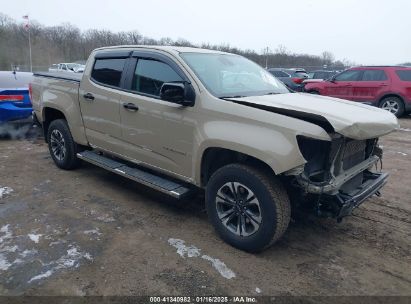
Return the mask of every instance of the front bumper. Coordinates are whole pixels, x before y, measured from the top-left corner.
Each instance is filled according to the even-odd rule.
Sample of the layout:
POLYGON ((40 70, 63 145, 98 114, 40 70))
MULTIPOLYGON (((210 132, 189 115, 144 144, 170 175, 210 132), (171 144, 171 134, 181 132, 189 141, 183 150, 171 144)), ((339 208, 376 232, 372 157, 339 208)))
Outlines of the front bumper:
POLYGON ((359 190, 354 193, 350 194, 339 194, 336 196, 339 201, 340 207, 339 212, 336 216, 339 220, 346 216, 350 215, 355 208, 356 208, 363 202, 370 197, 375 194, 379 195, 379 191, 386 183, 388 179, 389 173, 375 173, 367 172, 366 180, 361 186, 359 190))

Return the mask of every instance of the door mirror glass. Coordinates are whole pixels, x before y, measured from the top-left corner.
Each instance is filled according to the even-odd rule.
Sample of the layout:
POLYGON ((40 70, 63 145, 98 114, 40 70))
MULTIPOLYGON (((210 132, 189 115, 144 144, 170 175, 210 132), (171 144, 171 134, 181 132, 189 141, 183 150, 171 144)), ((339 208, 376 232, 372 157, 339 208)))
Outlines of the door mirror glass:
POLYGON ((194 103, 191 101, 186 100, 186 89, 184 84, 182 83, 165 83, 161 86, 160 93, 160 98, 163 100, 174 103, 180 104, 186 106, 190 106, 194 103))

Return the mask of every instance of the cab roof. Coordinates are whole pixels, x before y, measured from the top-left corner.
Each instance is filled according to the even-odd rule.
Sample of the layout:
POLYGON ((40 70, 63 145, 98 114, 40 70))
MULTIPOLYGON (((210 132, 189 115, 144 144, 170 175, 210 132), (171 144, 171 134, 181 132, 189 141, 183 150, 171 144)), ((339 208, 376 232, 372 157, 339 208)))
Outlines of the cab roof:
POLYGON ((230 53, 220 51, 207 49, 191 47, 168 46, 150 45, 119 45, 121 46, 116 46, 104 47, 96 49, 94 50, 96 51, 107 50, 115 50, 128 49, 132 50, 139 49, 148 49, 159 50, 171 53, 205 53, 228 54, 232 54, 230 53))

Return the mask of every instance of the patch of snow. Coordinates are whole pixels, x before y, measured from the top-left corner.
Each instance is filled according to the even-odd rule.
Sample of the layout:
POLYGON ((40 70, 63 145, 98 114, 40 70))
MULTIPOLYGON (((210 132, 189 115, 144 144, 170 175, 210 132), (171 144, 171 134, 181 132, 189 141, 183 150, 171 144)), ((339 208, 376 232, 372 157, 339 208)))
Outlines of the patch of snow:
POLYGON ((31 240, 37 244, 38 242, 39 244, 39 240, 42 235, 43 234, 28 234, 28 236, 30 239, 31 240))
POLYGON ((116 220, 114 218, 107 215, 103 215, 98 217, 97 218, 97 219, 106 223, 113 222, 116 220))
POLYGON ((399 154, 405 156, 407 156, 407 154, 403 152, 396 152, 399 154))
POLYGON ((207 255, 203 255, 202 258, 211 262, 212 265, 224 278, 231 279, 235 277, 236 277, 235 273, 230 269, 227 267, 225 263, 220 260, 216 258, 213 258, 207 255))
POLYGON ((399 128, 400 131, 411 132, 411 129, 409 128, 399 128))
POLYGON ((81 259, 85 259, 91 261, 93 260, 92 256, 86 252, 81 252, 75 245, 71 245, 66 254, 62 256, 58 259, 49 263, 43 265, 47 267, 52 267, 46 271, 39 274, 30 279, 28 283, 48 277, 57 271, 62 269, 77 268, 79 267, 81 259))
POLYGON ((200 256, 200 249, 194 246, 187 246, 185 245, 185 241, 178 239, 170 238, 168 241, 169 244, 177 249, 177 253, 182 257, 185 258, 186 256, 189 257, 196 257, 200 256))
POLYGON ((12 188, 6 186, 2 187, 0 185, 0 199, 14 191, 12 188))
POLYGON ((256 286, 255 291, 256 293, 260 294, 261 293, 261 289, 257 287, 256 286))
POLYGON ((12 236, 12 234, 10 230, 9 231, 9 227, 10 225, 8 224, 6 225, 5 225, 0 228, 0 232, 4 234, 5 235, 0 236, 0 244, 4 242, 6 239, 10 239, 12 236))
POLYGON ((193 245, 189 246, 185 245, 185 241, 180 239, 171 238, 167 241, 170 245, 177 249, 177 253, 183 258, 190 257, 188 258, 196 257, 200 257, 205 260, 211 262, 211 264, 224 278, 229 279, 236 277, 235 273, 227 267, 225 263, 220 260, 216 258, 211 257, 207 255, 201 255, 201 250, 193 245))
POLYGON ((33 255, 38 253, 38 251, 34 249, 29 249, 31 250, 24 250, 23 252, 19 253, 20 256, 24 258, 30 255, 33 255))
POLYGON ((28 283, 30 283, 36 280, 38 280, 46 278, 52 275, 53 273, 53 271, 51 270, 49 270, 47 271, 36 276, 35 276, 28 281, 28 283))
POLYGON ((4 254, 0 253, 0 270, 8 270, 9 267, 13 265, 9 262, 4 254))
POLYGON ((83 233, 87 235, 94 234, 100 236, 98 235, 102 235, 102 234, 99 230, 99 228, 94 228, 96 229, 88 230, 84 231, 83 233))

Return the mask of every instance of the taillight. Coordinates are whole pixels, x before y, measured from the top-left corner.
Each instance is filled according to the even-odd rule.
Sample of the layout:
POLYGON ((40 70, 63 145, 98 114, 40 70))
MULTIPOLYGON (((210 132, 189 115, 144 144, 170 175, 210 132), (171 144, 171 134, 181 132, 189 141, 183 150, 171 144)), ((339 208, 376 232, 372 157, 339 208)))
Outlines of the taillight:
POLYGON ((29 83, 29 96, 31 103, 33 99, 32 96, 32 85, 33 84, 29 83))
POLYGON ((302 83, 304 79, 302 78, 292 78, 292 81, 297 84, 301 84, 302 83))
POLYGON ((24 100, 24 96, 22 95, 0 95, 0 102, 15 102, 22 101, 24 100))

